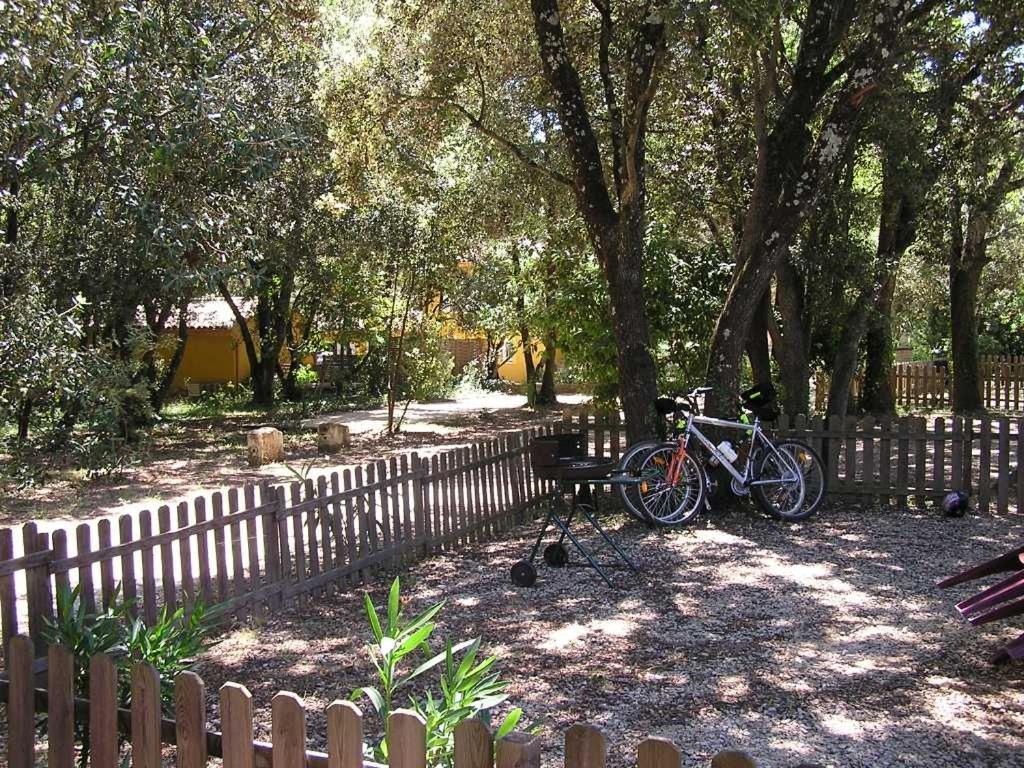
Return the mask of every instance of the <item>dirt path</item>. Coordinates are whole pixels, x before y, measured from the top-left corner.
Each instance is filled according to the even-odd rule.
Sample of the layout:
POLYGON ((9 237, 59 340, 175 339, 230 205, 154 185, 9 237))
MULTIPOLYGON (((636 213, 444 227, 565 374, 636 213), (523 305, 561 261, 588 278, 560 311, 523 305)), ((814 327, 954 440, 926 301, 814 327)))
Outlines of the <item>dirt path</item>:
MULTIPOLYGON (((609 739, 609 764, 625 767, 646 734, 670 736, 684 750, 683 766, 705 765, 716 750, 746 748, 766 768, 791 768, 802 761, 845 768, 965 767, 1008 768, 1024 765, 1024 682, 1020 665, 993 669, 986 660, 994 649, 1019 634, 1020 626, 967 627, 952 606, 974 589, 936 590, 936 579, 1018 544, 1021 514, 947 520, 923 513, 859 507, 846 503, 833 505, 808 525, 783 526, 748 512, 717 514, 694 529, 655 532, 623 523, 621 538, 644 568, 641 577, 618 576, 618 588, 610 590, 584 569, 542 569, 536 589, 517 589, 508 581, 508 568, 527 548, 535 526, 524 526, 507 538, 423 561, 402 576, 408 611, 415 612, 445 598, 440 637, 458 640, 481 635, 488 652, 499 654, 513 703, 524 708, 528 722, 540 722, 546 765, 560 764, 560 734, 576 721, 601 725, 609 739)), ((363 645, 368 634, 358 589, 289 609, 260 626, 242 627, 228 634, 204 655, 199 669, 211 691, 228 679, 246 684, 254 694, 259 728, 268 733, 271 696, 281 688, 297 692, 308 703, 310 743, 324 746, 323 707, 373 678, 363 645)), ((373 599, 381 605, 389 576, 381 574, 373 582, 373 599)), ((380 730, 368 702, 363 702, 368 735, 380 730)))

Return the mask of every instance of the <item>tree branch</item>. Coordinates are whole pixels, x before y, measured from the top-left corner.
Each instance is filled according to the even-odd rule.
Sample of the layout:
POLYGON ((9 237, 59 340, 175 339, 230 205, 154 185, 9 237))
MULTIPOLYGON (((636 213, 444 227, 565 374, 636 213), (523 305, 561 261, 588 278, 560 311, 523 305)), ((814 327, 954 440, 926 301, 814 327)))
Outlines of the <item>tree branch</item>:
POLYGON ((618 215, 612 203, 604 174, 600 148, 586 107, 582 85, 577 71, 570 60, 564 37, 557 0, 531 0, 538 46, 545 77, 553 91, 563 134, 570 150, 574 172, 574 188, 592 240, 599 255, 606 251, 607 228, 616 224, 618 215))
POLYGON ((611 11, 611 0, 591 0, 601 17, 601 31, 599 45, 599 72, 603 88, 606 105, 608 110, 613 154, 612 169, 616 192, 620 199, 623 191, 623 124, 621 110, 617 102, 617 98, 609 61, 609 52, 613 29, 613 21, 611 11))

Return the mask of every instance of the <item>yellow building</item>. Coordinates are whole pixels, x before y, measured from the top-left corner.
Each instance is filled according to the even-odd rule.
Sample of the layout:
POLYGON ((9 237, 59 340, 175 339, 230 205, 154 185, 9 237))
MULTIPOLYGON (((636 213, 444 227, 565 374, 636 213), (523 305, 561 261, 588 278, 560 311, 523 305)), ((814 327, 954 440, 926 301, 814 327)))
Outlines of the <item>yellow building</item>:
MULTIPOLYGON (((218 387, 231 383, 238 384, 249 381, 251 370, 238 324, 227 302, 218 298, 193 301, 188 310, 188 339, 182 361, 173 380, 172 391, 196 393, 206 388, 218 387)), ((464 330, 448 320, 442 324, 446 350, 453 355, 455 371, 461 371, 470 361, 483 357, 487 350, 486 338, 480 332, 464 330)), ((520 339, 516 337, 506 340, 499 351, 498 374, 502 380, 523 385, 526 381, 525 357, 520 339)), ((174 348, 174 332, 178 319, 173 317, 168 320, 165 339, 157 348, 164 361, 170 359, 174 348)), ((254 302, 236 297, 235 302, 252 327, 254 302)), ((544 348, 540 341, 535 341, 533 352, 535 363, 540 364, 544 348)), ((556 354, 556 361, 561 366, 562 358, 560 351, 556 354)), ((286 363, 287 352, 282 353, 286 363)))
MULTIPOLYGON (((250 364, 244 346, 238 324, 227 302, 222 299, 207 299, 191 302, 187 319, 188 337, 183 358, 172 383, 172 392, 197 392, 205 387, 244 383, 250 378, 250 364)), ((159 347, 160 354, 166 360, 172 356, 174 332, 169 330, 166 340, 159 347)), ((250 317, 253 303, 243 299, 234 300, 245 317, 250 317)), ((173 329, 177 324, 177 318, 171 318, 166 326, 173 329)))

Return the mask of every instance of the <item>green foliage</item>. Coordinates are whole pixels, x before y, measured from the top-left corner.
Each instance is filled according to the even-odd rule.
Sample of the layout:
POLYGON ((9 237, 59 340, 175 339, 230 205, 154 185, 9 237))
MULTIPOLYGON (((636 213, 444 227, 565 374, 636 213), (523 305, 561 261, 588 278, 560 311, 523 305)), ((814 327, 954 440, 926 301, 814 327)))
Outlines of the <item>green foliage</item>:
POLYGON ((402 391, 405 397, 422 401, 439 400, 449 397, 454 390, 453 357, 443 346, 438 324, 434 322, 424 322, 405 338, 401 363, 402 391))
POLYGON ((202 601, 197 599, 188 608, 180 607, 172 611, 166 607, 162 609, 155 624, 148 627, 141 618, 133 615, 134 602, 120 599, 119 584, 109 606, 90 612, 78 586, 71 589, 61 585, 56 596, 56 616, 48 621, 43 635, 48 643, 61 645, 71 650, 76 662, 75 688, 78 695, 88 698, 88 659, 94 655, 107 654, 115 658, 119 671, 119 694, 122 705, 127 705, 130 689, 130 666, 138 660, 150 664, 161 674, 161 693, 164 706, 169 712, 173 705, 173 679, 177 673, 189 669, 197 655, 201 652, 217 619, 217 611, 206 608, 202 601))
MULTIPOLYGON (((432 654, 429 643, 436 629, 435 619, 445 603, 439 603, 409 620, 403 615, 401 607, 400 582, 397 576, 390 587, 383 619, 367 593, 364 597, 364 605, 373 640, 367 647, 377 675, 377 685, 357 688, 352 694, 353 699, 366 696, 385 726, 385 735, 369 749, 374 759, 386 762, 388 757, 387 721, 395 707, 398 694, 408 688, 422 688, 414 684, 422 675, 443 664, 440 678, 441 696, 437 698, 429 689, 418 697, 410 695, 409 704, 426 721, 428 766, 453 766, 454 728, 460 721, 477 716, 485 716, 488 711, 506 700, 505 685, 494 670, 498 657, 492 656, 479 661, 480 638, 454 644, 447 640, 443 651, 432 654)), ((499 725, 498 734, 502 736, 514 729, 523 712, 514 708, 499 725)))

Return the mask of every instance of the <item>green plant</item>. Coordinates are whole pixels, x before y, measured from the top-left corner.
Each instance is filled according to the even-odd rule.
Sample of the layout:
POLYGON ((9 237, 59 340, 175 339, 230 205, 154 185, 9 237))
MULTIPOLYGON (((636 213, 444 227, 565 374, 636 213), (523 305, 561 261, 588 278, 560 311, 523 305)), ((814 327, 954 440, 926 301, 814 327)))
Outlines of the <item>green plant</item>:
MULTIPOLYGON (((505 685, 494 669, 498 657, 492 656, 478 662, 480 639, 476 638, 453 645, 447 641, 443 652, 432 654, 428 643, 436 628, 435 618, 445 604, 441 601, 410 620, 404 618, 401 609, 400 580, 396 576, 389 591, 385 620, 383 624, 368 594, 364 595, 364 604, 373 639, 367 648, 377 673, 378 686, 364 686, 353 691, 352 698, 367 697, 384 723, 384 736, 367 751, 375 760, 386 762, 389 753, 387 725, 397 694, 431 669, 444 664, 440 680, 441 696, 436 698, 428 689, 424 698, 409 697, 410 706, 426 721, 428 765, 450 767, 453 763, 454 729, 459 722, 478 715, 487 718, 488 710, 506 700, 505 685), (402 662, 420 653, 427 658, 409 671, 404 673, 402 662)), ((514 728, 522 716, 521 709, 512 709, 498 727, 497 737, 504 736, 514 728)))
POLYGON ((148 662, 160 673, 163 705, 168 708, 173 704, 173 678, 177 673, 188 669, 205 644, 206 639, 216 620, 218 611, 207 608, 199 598, 187 607, 182 606, 174 610, 164 607, 153 625, 148 627, 141 618, 133 615, 134 600, 120 600, 119 584, 108 606, 97 611, 89 611, 79 585, 71 589, 62 585, 57 592, 55 618, 45 620, 44 639, 51 644, 59 644, 72 651, 76 666, 75 687, 79 695, 88 696, 88 659, 99 654, 108 654, 114 658, 119 669, 119 697, 123 705, 128 703, 130 667, 136 661, 148 662))
POLYGON ((307 389, 314 387, 319 382, 319 376, 317 372, 313 367, 306 365, 300 365, 296 373, 296 382, 300 388, 307 389))

